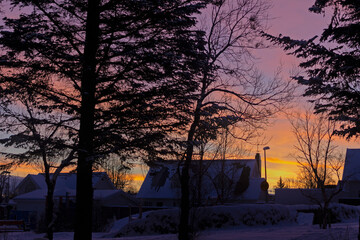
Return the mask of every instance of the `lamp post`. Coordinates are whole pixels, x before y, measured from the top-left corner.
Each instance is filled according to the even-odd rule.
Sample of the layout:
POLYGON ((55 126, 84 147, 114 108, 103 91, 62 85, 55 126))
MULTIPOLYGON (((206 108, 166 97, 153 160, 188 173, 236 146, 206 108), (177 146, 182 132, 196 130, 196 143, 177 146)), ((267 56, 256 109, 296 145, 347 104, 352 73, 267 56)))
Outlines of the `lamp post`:
POLYGON ((271 147, 267 146, 263 148, 264 152, 264 161, 265 175, 265 181, 267 181, 267 175, 266 160, 266 150, 269 150, 270 148, 271 147))
POLYGON ((264 161, 265 179, 263 189, 264 190, 266 191, 265 196, 265 202, 268 203, 268 191, 269 185, 267 181, 267 175, 266 160, 266 150, 268 150, 271 148, 268 146, 266 146, 263 148, 264 152, 264 161))

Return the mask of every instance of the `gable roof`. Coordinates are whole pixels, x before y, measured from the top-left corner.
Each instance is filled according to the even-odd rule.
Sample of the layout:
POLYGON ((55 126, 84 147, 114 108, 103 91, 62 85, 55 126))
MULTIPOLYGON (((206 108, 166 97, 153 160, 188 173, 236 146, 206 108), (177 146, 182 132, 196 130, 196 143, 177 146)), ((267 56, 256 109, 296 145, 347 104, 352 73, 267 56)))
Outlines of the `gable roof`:
MULTIPOLYGON (((108 176, 105 172, 94 172, 92 179, 94 191, 93 192, 93 199, 98 201, 102 204, 111 202, 118 207, 119 203, 133 206, 138 206, 137 200, 122 190, 116 189, 108 176)), ((45 200, 47 195, 47 186, 46 186, 44 174, 33 175, 29 174, 21 183, 20 189, 23 190, 19 195, 13 198, 14 204, 26 204, 30 202, 35 202, 42 205, 45 200)), ((54 200, 69 198, 74 199, 76 196, 76 173, 61 173, 58 177, 56 183, 54 193, 54 200)))
MULTIPOLYGON (((35 189, 31 190, 36 190, 47 189, 47 187, 44 174, 40 173, 36 175, 29 174, 19 183, 15 191, 22 193, 26 193, 19 190, 29 185, 33 185, 35 189)), ((60 173, 56 181, 55 191, 59 189, 66 190, 76 190, 76 173, 60 173)), ((92 177, 93 185, 94 189, 116 189, 108 176, 105 172, 94 172, 92 177)))
POLYGON ((360 149, 347 149, 346 154, 344 168, 342 180, 347 181, 360 181, 360 149))
MULTIPOLYGON (((202 187, 206 196, 203 195, 204 198, 217 198, 218 192, 217 181, 218 183, 220 178, 224 187, 224 181, 228 182, 229 190, 236 199, 258 199, 260 192, 261 192, 260 185, 263 180, 260 176, 258 169, 257 162, 253 159, 240 159, 235 160, 214 160, 203 160, 201 166, 199 161, 192 161, 191 170, 190 169, 191 182, 196 184, 198 178, 196 177, 199 172, 204 172, 202 179, 202 187), (247 188, 239 189, 239 184, 245 178, 247 178, 249 184, 247 188)), ((164 161, 151 167, 137 195, 137 198, 150 199, 180 199, 180 187, 178 171, 179 161, 164 161)))

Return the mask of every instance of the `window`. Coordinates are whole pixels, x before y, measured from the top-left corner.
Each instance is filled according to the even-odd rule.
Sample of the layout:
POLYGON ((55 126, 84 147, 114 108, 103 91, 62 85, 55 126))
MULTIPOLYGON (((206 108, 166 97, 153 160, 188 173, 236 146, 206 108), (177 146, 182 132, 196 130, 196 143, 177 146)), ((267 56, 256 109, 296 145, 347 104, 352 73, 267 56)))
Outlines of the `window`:
POLYGON ((144 206, 152 206, 152 202, 148 201, 145 201, 144 204, 144 206))

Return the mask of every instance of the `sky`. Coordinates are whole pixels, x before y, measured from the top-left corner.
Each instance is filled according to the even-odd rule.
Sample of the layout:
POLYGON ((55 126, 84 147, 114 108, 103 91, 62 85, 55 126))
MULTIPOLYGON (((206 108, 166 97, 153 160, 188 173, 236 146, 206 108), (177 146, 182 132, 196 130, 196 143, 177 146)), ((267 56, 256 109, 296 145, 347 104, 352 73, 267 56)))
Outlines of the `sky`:
MULTIPOLYGON (((294 39, 308 39, 316 35, 320 35, 322 31, 325 27, 329 18, 329 14, 315 14, 308 11, 308 9, 315 0, 272 0, 273 6, 269 13, 271 20, 269 23, 269 33, 276 36, 280 34, 291 37, 294 39)), ((267 166, 268 180, 271 188, 275 185, 280 176, 285 177, 296 177, 296 173, 298 169, 296 161, 289 155, 293 152, 293 148, 296 139, 292 136, 291 127, 287 119, 285 113, 277 116, 272 125, 267 128, 266 135, 270 140, 267 145, 271 148, 267 152, 267 166)), ((258 63, 259 67, 267 76, 271 76, 277 67, 282 66, 284 78, 289 78, 289 72, 293 71, 298 66, 299 60, 292 56, 287 54, 281 49, 273 46, 272 48, 260 51, 256 53, 258 63)), ((343 139, 337 139, 336 143, 339 147, 338 149, 345 155, 346 148, 360 148, 359 142, 353 141, 348 142, 343 139)), ((290 111, 297 111, 298 108, 305 105, 307 99, 299 98, 292 103, 297 107, 290 111)), ((297 92, 301 93, 301 89, 297 92)), ((259 152, 263 155, 263 151, 259 152)))
MULTIPOLYGON (((273 7, 270 10, 269 15, 271 19, 268 24, 269 28, 268 33, 275 35, 280 34, 290 36, 295 39, 307 39, 320 34, 322 30, 325 26, 329 16, 325 15, 311 13, 307 10, 315 0, 272 0, 273 7)), ((295 177, 298 168, 295 160, 290 157, 295 140, 291 133, 291 128, 285 114, 281 114, 276 116, 273 122, 266 130, 266 136, 269 140, 267 144, 270 148, 267 152, 267 172, 270 189, 274 187, 280 176, 284 178, 289 177, 295 177)), ((299 63, 298 59, 292 56, 286 55, 282 49, 276 47, 260 50, 255 52, 256 60, 258 67, 266 76, 271 77, 281 64, 283 70, 282 75, 283 78, 289 78, 289 74, 299 63)), ((139 187, 145 175, 144 169, 137 166, 133 171, 134 184, 139 187)), ((346 148, 360 148, 359 143, 354 141, 350 142, 340 139, 337 143, 339 144, 339 148, 344 154, 346 148)), ((11 174, 19 176, 25 176, 29 173, 36 173, 36 170, 28 167, 23 167, 16 170, 11 174)), ((298 98, 293 104, 299 106, 304 105, 305 99, 298 98)), ((259 146, 260 153, 263 158, 263 153, 262 148, 265 146, 259 146)), ((256 150, 255 148, 249 157, 255 156, 256 150)), ((262 174, 264 175, 264 168, 262 174)))
MULTIPOLYGON (((315 14, 308 11, 308 9, 315 0, 272 0, 272 7, 269 12, 270 19, 268 33, 276 36, 280 34, 291 37, 295 39, 309 39, 316 35, 320 35, 322 31, 326 26, 330 14, 315 14)), ((298 164, 291 156, 296 139, 292 136, 290 124, 285 114, 278 114, 266 130, 266 138, 270 140, 265 144, 271 148, 266 152, 267 158, 267 173, 270 189, 273 189, 280 177, 285 178, 295 178, 298 170, 298 164)), ((300 61, 293 56, 287 54, 281 49, 275 46, 267 49, 258 50, 255 54, 258 68, 268 77, 272 77, 281 64, 282 68, 282 78, 289 78, 291 72, 298 69, 298 65, 300 61)), ((346 148, 360 148, 360 144, 353 141, 349 142, 339 138, 336 142, 339 147, 339 151, 345 155, 346 148)), ((301 106, 306 105, 306 99, 299 97, 291 105, 297 106, 292 110, 288 112, 297 111, 301 106)), ((135 183, 140 186, 142 173, 137 169, 133 169, 138 181, 135 183)), ((253 149, 248 157, 251 158, 255 156, 257 149, 253 149)), ((259 146, 258 149, 263 159, 263 146, 259 146)), ((264 177, 264 161, 262 164, 262 177, 264 177)), ((299 96, 301 95, 301 88, 298 92, 299 96)))

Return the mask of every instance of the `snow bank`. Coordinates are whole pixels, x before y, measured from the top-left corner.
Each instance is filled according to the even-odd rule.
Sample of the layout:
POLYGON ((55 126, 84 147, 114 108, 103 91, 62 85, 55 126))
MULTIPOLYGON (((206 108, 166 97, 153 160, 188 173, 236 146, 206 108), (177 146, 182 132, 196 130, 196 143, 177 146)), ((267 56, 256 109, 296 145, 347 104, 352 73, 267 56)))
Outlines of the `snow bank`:
MULTIPOLYGON (((235 226, 275 225, 281 222, 291 222, 295 223, 296 215, 296 211, 291 211, 287 206, 279 205, 268 205, 246 204, 240 205, 205 207, 193 209, 191 213, 190 220, 194 232, 207 229, 228 227, 235 226)), ((163 234, 176 233, 178 229, 179 219, 179 209, 177 208, 171 209, 161 210, 150 212, 147 216, 142 219, 135 220, 121 227, 118 231, 111 234, 114 237, 141 235, 158 234, 163 234)))
POLYGON ((299 212, 297 216, 297 219, 296 220, 299 225, 312 225, 314 216, 314 213, 305 213, 299 212))
POLYGON ((354 219, 359 217, 360 215, 360 206, 353 206, 341 204, 332 204, 330 207, 331 210, 333 215, 336 217, 337 222, 345 222, 351 219, 354 219))
MULTIPOLYGON (((360 215, 360 206, 354 206, 342 204, 334 203, 329 206, 331 212, 332 222, 346 222, 352 219, 358 218, 360 215)), ((296 211, 298 212, 298 217, 297 223, 298 221, 299 225, 302 220, 303 222, 302 215, 299 219, 299 214, 302 212, 315 213, 318 208, 319 210, 319 205, 288 205, 288 209, 289 208, 291 212, 296 211)))
MULTIPOLYGON (((287 224, 294 225, 311 225, 314 215, 311 210, 315 210, 319 207, 315 205, 294 205, 258 204, 242 204, 238 205, 219 206, 195 208, 191 211, 190 222, 193 227, 194 232, 202 231, 208 229, 215 229, 239 226, 245 227, 250 226, 276 225, 282 223, 282 225, 287 224), (308 213, 301 212, 305 210, 310 210, 308 213)), ((147 212, 142 219, 137 219, 129 222, 128 218, 119 220, 115 224, 110 232, 103 237, 115 237, 158 234, 170 234, 177 233, 179 221, 179 208, 173 208, 147 212)), ((345 222, 351 219, 357 218, 360 214, 360 207, 338 204, 332 204, 331 207, 332 214, 335 218, 335 222, 345 222)))

